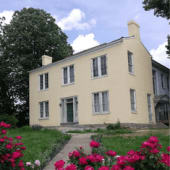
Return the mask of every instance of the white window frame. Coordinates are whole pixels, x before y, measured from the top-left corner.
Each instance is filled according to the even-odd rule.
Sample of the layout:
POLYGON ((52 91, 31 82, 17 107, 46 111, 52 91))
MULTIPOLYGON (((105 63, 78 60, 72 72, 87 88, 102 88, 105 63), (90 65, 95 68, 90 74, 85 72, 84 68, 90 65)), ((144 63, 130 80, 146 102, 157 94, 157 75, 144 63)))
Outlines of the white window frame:
POLYGON ((74 64, 67 66, 62 68, 62 80, 63 78, 62 83, 64 85, 74 84, 75 80, 75 68, 74 64), (73 66, 73 70, 74 80, 73 82, 70 82, 70 67, 73 66), (67 68, 67 83, 64 83, 64 68, 67 68))
POLYGON ((45 73, 39 74, 39 89, 40 91, 47 90, 49 87, 49 73, 47 72, 45 73), (45 84, 45 75, 48 74, 48 87, 46 89, 45 84), (40 78, 41 74, 43 77, 43 88, 41 90, 40 83, 40 78))
POLYGON ((107 55, 101 55, 102 56, 95 57, 91 59, 91 69, 92 67, 91 71, 92 73, 91 74, 93 79, 103 77, 108 75, 108 71, 107 60, 107 55), (101 58, 104 56, 106 57, 106 74, 102 75, 101 73, 102 72, 101 68, 102 70, 101 65, 101 58), (98 71, 98 76, 94 76, 93 60, 93 59, 97 59, 98 71))
POLYGON ((42 119, 48 119, 49 117, 49 101, 47 100, 48 101, 43 101, 39 102, 39 118, 42 119), (44 103, 48 102, 48 116, 46 116, 46 104, 44 103), (41 102, 43 105, 43 115, 41 118, 41 102))
POLYGON ((136 101, 136 90, 131 88, 130 91, 130 105, 131 111, 132 113, 136 113, 137 112, 136 101), (134 94, 133 98, 134 96, 134 109, 135 107, 134 111, 132 108, 131 97, 131 91, 133 91, 133 96, 134 94))
POLYGON ((110 112, 109 109, 109 93, 107 89, 106 91, 104 91, 96 92, 92 93, 92 106, 93 114, 108 114, 110 112), (102 95, 102 93, 103 93, 106 92, 107 94, 108 110, 107 111, 103 111, 102 95), (94 98, 94 94, 99 94, 99 112, 95 112, 95 107, 94 102, 95 104, 94 98))
POLYGON ((147 96, 147 102, 148 110, 149 118, 149 122, 153 121, 152 120, 152 101, 151 94, 148 93, 147 96))
POLYGON ((127 58, 128 58, 128 72, 131 74, 134 74, 134 57, 132 52, 128 51, 127 54, 128 54, 127 58), (131 66, 129 63, 129 54, 132 54, 130 55, 131 59, 131 66), (129 68, 132 67, 132 71, 129 71, 130 69, 129 68))

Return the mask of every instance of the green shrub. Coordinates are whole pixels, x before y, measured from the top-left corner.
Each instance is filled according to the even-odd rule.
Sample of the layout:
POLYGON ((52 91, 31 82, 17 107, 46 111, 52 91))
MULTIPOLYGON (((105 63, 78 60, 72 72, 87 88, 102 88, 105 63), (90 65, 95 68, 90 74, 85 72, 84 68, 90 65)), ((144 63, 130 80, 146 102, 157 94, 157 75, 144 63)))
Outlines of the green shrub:
POLYGON ((0 115, 0 122, 3 121, 8 124, 9 124, 13 127, 16 127, 16 125, 18 121, 15 116, 6 114, 2 114, 4 115, 0 115))
POLYGON ((41 130, 43 127, 41 125, 35 124, 36 125, 32 125, 32 129, 35 130, 41 130))
POLYGON ((120 129, 121 128, 119 120, 116 124, 109 124, 106 128, 107 130, 111 130, 120 129))

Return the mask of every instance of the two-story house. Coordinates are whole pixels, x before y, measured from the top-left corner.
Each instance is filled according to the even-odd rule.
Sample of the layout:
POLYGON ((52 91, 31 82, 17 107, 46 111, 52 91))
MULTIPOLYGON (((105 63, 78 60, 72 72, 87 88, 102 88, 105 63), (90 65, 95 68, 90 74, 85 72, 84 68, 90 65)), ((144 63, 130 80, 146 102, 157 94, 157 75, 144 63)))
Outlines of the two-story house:
POLYGON ((34 70, 30 71, 29 77, 30 105, 30 125, 37 124, 43 126, 59 126, 65 124, 93 125, 97 124, 112 123, 116 123, 118 120, 121 123, 127 123, 144 124, 155 123, 155 113, 153 100, 154 96, 152 78, 152 63, 151 56, 141 41, 139 29, 139 25, 133 21, 128 22, 128 27, 129 37, 121 37, 121 38, 111 42, 102 44, 84 51, 78 53, 57 62, 52 63, 52 58, 48 56, 42 56, 42 63, 43 66, 34 70))
POLYGON ((154 101, 155 107, 156 121, 158 122, 162 122, 168 124, 169 124, 170 116, 170 70, 164 66, 157 62, 153 60, 152 61, 152 66, 153 80, 154 94, 155 96, 154 101))

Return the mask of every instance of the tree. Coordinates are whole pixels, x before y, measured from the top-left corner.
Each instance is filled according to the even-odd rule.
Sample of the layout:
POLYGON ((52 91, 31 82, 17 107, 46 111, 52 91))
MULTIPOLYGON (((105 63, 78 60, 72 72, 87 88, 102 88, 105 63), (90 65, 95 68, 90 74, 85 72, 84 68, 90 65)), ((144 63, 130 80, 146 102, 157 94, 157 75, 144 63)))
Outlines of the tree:
MULTIPOLYGON (((154 16, 155 14, 158 18, 160 16, 165 18, 169 20, 170 18, 170 0, 144 0, 143 2, 144 6, 143 6, 146 11, 151 10, 153 9, 154 11, 154 16)), ((167 53, 170 57, 170 37, 168 34, 168 45, 166 47, 167 49, 167 53)))
MULTIPOLYGON (((45 54, 53 57, 53 61, 60 60, 68 56, 72 55, 73 51, 71 46, 67 42, 67 37, 62 31, 55 23, 55 19, 48 13, 43 10, 31 8, 24 8, 20 11, 16 11, 14 14, 10 24, 4 25, 2 28, 3 34, 0 42, 4 60, 7 62, 10 69, 8 76, 12 82, 11 86, 9 88, 11 95, 14 95, 15 100, 18 104, 15 105, 17 106, 16 110, 19 114, 19 119, 22 119, 22 122, 24 122, 23 118, 26 118, 29 111, 29 71, 36 68, 41 66, 41 56, 45 54)), ((9 84, 9 81, 6 81, 6 84, 9 84)))

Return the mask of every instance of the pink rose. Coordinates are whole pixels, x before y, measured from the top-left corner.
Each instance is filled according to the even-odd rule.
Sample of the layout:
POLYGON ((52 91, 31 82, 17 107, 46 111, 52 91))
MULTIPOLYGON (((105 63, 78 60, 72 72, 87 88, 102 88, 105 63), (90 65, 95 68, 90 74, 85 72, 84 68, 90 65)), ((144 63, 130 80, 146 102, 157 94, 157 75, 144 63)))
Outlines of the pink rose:
POLYGON ((56 169, 63 168, 63 167, 65 163, 63 160, 60 160, 58 161, 54 164, 56 169))
POLYGON ((80 165, 84 165, 88 164, 88 163, 85 157, 81 157, 80 159, 79 157, 79 163, 80 165))
POLYGON ((4 147, 6 147, 6 149, 12 149, 13 145, 12 147, 12 144, 8 144, 4 147))
POLYGON ((111 169, 112 170, 121 170, 121 166, 119 165, 113 165, 111 169))
POLYGON ((32 165, 31 162, 26 162, 26 166, 31 166, 32 165))
POLYGON ((126 167, 122 170, 135 170, 133 167, 129 166, 124 166, 126 167))
POLYGON ((148 142, 154 143, 158 143, 159 141, 157 137, 155 136, 151 136, 148 140, 148 142))
POLYGON ((117 153, 115 151, 111 150, 110 150, 105 153, 109 156, 110 156, 114 157, 117 153))
POLYGON ((79 151, 75 150, 74 152, 73 150, 73 156, 76 157, 80 157, 80 155, 79 151))
POLYGON ((76 165, 72 164, 68 165, 65 169, 66 170, 77 170, 77 169, 76 165))
POLYGON ((87 165, 84 170, 93 170, 95 169, 91 166, 87 165))
POLYGON ((34 164, 35 162, 35 165, 40 166, 40 161, 39 160, 35 160, 34 164))
POLYGON ((8 132, 4 129, 2 129, 1 132, 2 134, 6 134, 8 132))
POLYGON ((23 138, 20 136, 16 136, 16 139, 21 140, 23 138))
POLYGON ((161 158, 161 162, 168 166, 169 168, 170 166, 170 155, 168 154, 163 153, 161 156, 162 160, 161 158))
POLYGON ((167 149, 168 152, 170 152, 170 146, 168 146, 167 149))
POLYGON ((108 170, 111 169, 107 166, 102 166, 97 170, 108 170))
POLYGON ((19 152, 13 152, 12 154, 12 158, 15 159, 16 159, 22 156, 23 155, 19 152))
POLYGON ((101 144, 95 141, 93 139, 90 143, 90 147, 94 148, 92 147, 97 148, 100 146, 100 145, 101 144))

